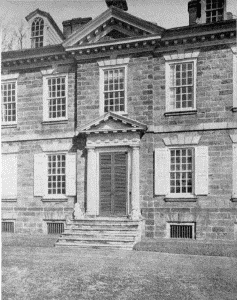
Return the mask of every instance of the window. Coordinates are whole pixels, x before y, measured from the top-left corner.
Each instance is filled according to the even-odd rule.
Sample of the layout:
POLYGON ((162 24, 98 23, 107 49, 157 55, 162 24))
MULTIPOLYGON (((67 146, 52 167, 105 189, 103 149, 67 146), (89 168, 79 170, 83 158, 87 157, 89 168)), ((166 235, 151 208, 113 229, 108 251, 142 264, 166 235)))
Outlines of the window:
POLYGON ((175 109, 182 109, 193 108, 194 106, 194 63, 192 62, 184 62, 182 63, 171 64, 170 67, 170 98, 171 102, 170 103, 174 110, 175 109))
POLYGON ((188 239, 195 239, 196 228, 195 223, 182 223, 184 222, 177 223, 171 222, 173 223, 168 222, 167 225, 168 236, 169 238, 188 239))
POLYGON ((66 193, 66 161, 65 154, 57 154, 55 155, 48 155, 48 195, 65 195, 66 193))
POLYGON ((13 233, 15 232, 15 227, 14 229, 15 225, 14 227, 15 224, 14 221, 2 221, 2 232, 13 233))
POLYGON ((193 170, 193 149, 189 148, 187 149, 171 149, 170 152, 170 192, 172 194, 192 194, 193 190, 193 170))
POLYGON ((38 48, 43 46, 43 42, 44 24, 44 20, 41 18, 37 17, 33 22, 32 24, 31 31, 31 47, 34 48, 38 48))
POLYGON ((61 76, 57 77, 52 77, 44 78, 45 82, 45 88, 44 119, 46 121, 63 120, 67 119, 67 76, 61 76))
POLYGON ((125 112, 125 69, 124 67, 122 68, 117 68, 105 70, 103 70, 104 76, 104 80, 103 84, 104 90, 103 96, 104 102, 104 113, 106 113, 110 111, 117 112, 125 112))
POLYGON ((52 222, 47 222, 47 233, 50 234, 60 234, 64 232, 64 224, 63 222, 59 222, 51 221, 52 222))
POLYGON ((221 21, 224 19, 224 0, 206 0, 206 23, 209 23, 221 21))
POLYGON ((2 95, 2 124, 16 124, 17 119, 16 115, 17 107, 17 92, 16 88, 17 86, 17 82, 15 81, 10 81, 2 83, 1 87, 2 95))

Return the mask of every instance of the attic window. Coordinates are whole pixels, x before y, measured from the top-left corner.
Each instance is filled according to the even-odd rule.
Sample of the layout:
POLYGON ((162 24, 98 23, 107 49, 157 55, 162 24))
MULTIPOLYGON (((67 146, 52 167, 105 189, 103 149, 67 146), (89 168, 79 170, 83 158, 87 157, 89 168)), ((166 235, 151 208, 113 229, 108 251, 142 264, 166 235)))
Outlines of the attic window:
POLYGON ((215 22, 222 21, 224 16, 224 1, 222 0, 206 0, 206 22, 209 23, 215 22))
POLYGON ((38 17, 33 21, 31 29, 31 48, 38 48, 43 46, 43 40, 44 24, 44 20, 42 18, 38 17))

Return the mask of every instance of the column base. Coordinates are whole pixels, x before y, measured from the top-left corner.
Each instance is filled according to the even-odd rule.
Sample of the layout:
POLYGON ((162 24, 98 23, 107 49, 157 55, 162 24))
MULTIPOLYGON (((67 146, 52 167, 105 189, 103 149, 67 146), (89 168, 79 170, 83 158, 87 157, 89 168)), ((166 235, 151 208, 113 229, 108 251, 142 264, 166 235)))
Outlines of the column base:
POLYGON ((80 207, 79 203, 75 203, 73 215, 74 217, 74 219, 84 219, 85 217, 85 215, 82 211, 80 207))

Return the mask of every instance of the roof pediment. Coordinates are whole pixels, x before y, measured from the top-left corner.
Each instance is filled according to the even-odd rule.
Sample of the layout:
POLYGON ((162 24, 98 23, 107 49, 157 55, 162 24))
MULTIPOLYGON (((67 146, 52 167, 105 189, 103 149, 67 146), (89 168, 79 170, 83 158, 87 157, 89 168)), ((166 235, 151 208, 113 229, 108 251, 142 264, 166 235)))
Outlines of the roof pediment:
POLYGON ((95 120, 81 127, 77 130, 77 134, 81 134, 102 133, 110 133, 129 132, 146 131, 147 127, 146 125, 139 122, 112 112, 109 112, 95 120))
POLYGON ((69 37, 63 44, 64 47, 67 48, 78 46, 82 46, 87 44, 91 44, 113 39, 120 39, 132 37, 140 37, 152 35, 158 35, 162 33, 164 29, 155 24, 149 22, 136 17, 131 15, 124 11, 115 7, 111 7, 103 13, 93 20, 88 23, 84 26, 73 33, 69 37))

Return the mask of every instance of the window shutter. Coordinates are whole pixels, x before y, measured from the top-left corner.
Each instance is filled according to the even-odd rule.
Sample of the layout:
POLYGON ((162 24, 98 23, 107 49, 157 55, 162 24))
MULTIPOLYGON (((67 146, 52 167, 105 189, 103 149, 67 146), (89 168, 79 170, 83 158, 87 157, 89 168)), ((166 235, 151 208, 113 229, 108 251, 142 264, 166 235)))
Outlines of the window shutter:
POLYGON ((237 198, 237 144, 234 144, 233 147, 233 188, 232 195, 233 193, 232 197, 234 198, 237 198))
POLYGON ((5 155, 2 155, 2 197, 5 198, 9 199, 13 199, 17 198, 17 154, 9 154, 5 155))
POLYGON ((195 148, 195 194, 198 195, 207 195, 208 193, 208 147, 206 146, 200 146, 195 148))
POLYGON ((47 193, 47 156, 43 153, 39 153, 41 154, 35 154, 34 157, 34 196, 45 196, 47 193))
POLYGON ((155 195, 167 195, 169 192, 169 182, 170 162, 170 153, 169 149, 165 148, 161 148, 159 149, 155 149, 155 195))
POLYGON ((76 154, 74 153, 72 154, 67 154, 66 157, 66 195, 71 196, 75 196, 76 194, 76 154))

